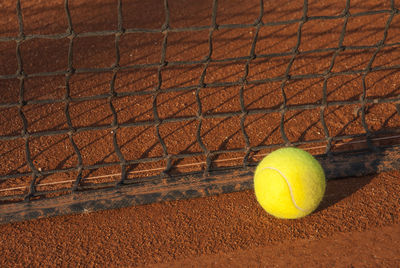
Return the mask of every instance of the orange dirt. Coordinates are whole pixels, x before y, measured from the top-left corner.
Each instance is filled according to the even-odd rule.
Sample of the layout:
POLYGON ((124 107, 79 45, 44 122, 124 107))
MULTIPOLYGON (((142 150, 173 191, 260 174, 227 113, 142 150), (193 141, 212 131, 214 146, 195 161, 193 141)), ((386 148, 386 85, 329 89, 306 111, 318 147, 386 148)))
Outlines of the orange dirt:
POLYGON ((64 216, 3 225, 0 226, 2 257, 0 261, 1 266, 14 266, 18 264, 39 266, 46 265, 62 266, 93 265, 139 266, 154 264, 172 264, 176 266, 197 264, 201 266, 215 265, 221 267, 232 265, 236 267, 264 265, 323 266, 350 266, 359 267, 380 265, 390 267, 398 266, 400 262, 400 235, 399 172, 390 172, 368 177, 329 181, 325 197, 318 211, 307 217, 297 220, 281 220, 273 218, 264 212, 255 199, 253 191, 248 191, 196 199, 169 202, 69 216, 64 216))
MULTIPOLYGON (((300 220, 278 220, 267 215, 257 203, 251 191, 194 199, 0 225, 0 266, 132 266, 158 265, 167 267, 184 265, 213 266, 318 266, 391 267, 400 266, 400 234, 399 171, 394 171, 363 177, 329 181, 326 195, 318 211, 300 220)), ((162 84, 158 79, 156 67, 118 71, 114 83, 115 93, 146 91, 150 94, 117 97, 113 101, 120 125, 154 120, 153 102, 157 104, 159 119, 197 116, 196 91, 204 64, 183 66, 167 66, 161 70, 162 84), (151 91, 159 85, 161 92, 155 99, 151 91), (178 87, 194 88, 175 92, 168 89, 178 87)), ((82 175, 87 178, 121 172, 113 144, 113 135, 109 128, 114 118, 107 99, 114 72, 110 70, 97 73, 75 73, 69 80, 71 101, 69 111, 73 127, 103 127, 103 130, 78 132, 72 136, 82 154, 83 165, 117 163, 82 175), (84 99, 95 96, 99 99, 84 99)), ((326 83, 326 102, 355 101, 350 105, 329 106, 323 111, 330 136, 365 134, 359 100, 363 92, 362 74, 351 73, 366 68, 376 48, 359 51, 347 50, 338 53, 332 72, 349 71, 347 75, 331 76, 326 83)), ((19 32, 15 1, 3 1, 0 5, 0 75, 13 77, 0 80, 0 104, 15 103, 9 107, 0 106, 0 136, 18 135, 24 127, 18 109, 20 82, 14 75, 17 71, 16 40, 2 41, 10 37, 17 37, 19 32)), ((62 131, 68 129, 63 99, 66 93, 66 75, 27 77, 24 81, 24 99, 28 104, 22 107, 30 134, 45 131, 62 131), (61 100, 55 103, 29 103, 48 99, 61 100)), ((246 74, 245 60, 237 62, 211 62, 202 82, 213 85, 198 91, 203 114, 241 112, 240 81, 246 74), (214 84, 230 82, 236 85, 220 87, 214 84)), ((371 67, 382 67, 381 71, 368 73, 365 78, 366 99, 399 97, 400 72, 393 67, 399 65, 400 15, 393 17, 385 42, 394 46, 380 49, 371 67)), ((66 71, 68 66, 69 37, 59 39, 28 38, 19 47, 25 73, 29 75, 43 72, 66 71)), ((35 1, 20 1, 25 35, 49 35, 65 33, 68 26, 63 1, 35 1)), ((75 33, 80 34, 118 29, 117 0, 70 1, 71 18, 75 33)), ((38 170, 67 169, 77 166, 78 160, 67 134, 29 138, 32 161, 38 170)), ((115 35, 76 37, 72 57, 74 68, 111 68, 116 62, 115 35)), ((119 42, 120 66, 125 67, 135 64, 157 64, 161 57, 162 33, 123 34, 119 42)), ((123 156, 128 160, 163 156, 163 149, 157 138, 155 125, 121 127, 116 134, 123 156)), ((226 118, 204 118, 201 133, 204 144, 211 150, 241 148, 246 145, 240 127, 240 116, 226 118)), ((169 32, 165 61, 202 61, 209 51, 207 29, 195 32, 169 32)), ((285 115, 284 126, 290 142, 319 140, 326 138, 320 118, 321 108, 288 111, 285 115)), ((221 29, 213 33, 213 59, 218 60, 234 57, 248 57, 256 28, 221 29)), ((169 154, 202 152, 195 136, 199 122, 195 119, 183 122, 163 122, 158 128, 169 154)), ((343 46, 374 45, 383 38, 383 32, 390 13, 349 18, 343 46)), ((344 18, 330 20, 310 20, 303 25, 299 51, 337 47, 344 18)), ((123 28, 159 28, 165 23, 163 1, 123 1, 122 6, 123 28)), ((260 29, 255 54, 288 53, 296 46, 299 23, 264 27, 260 29)), ((276 113, 247 115, 244 126, 251 146, 258 146, 284 143, 279 127, 282 114, 276 113)), ((211 25, 211 1, 179 1, 170 1, 170 28, 211 25)), ((278 108, 282 104, 281 81, 246 85, 242 88, 245 109, 278 108)), ((288 106, 322 103, 324 77, 289 81, 284 85, 288 106)), ((253 23, 259 16, 259 1, 238 1, 219 1, 216 24, 253 23)), ((365 122, 372 131, 385 130, 398 131, 400 126, 398 100, 382 104, 372 103, 366 106, 365 122)), ((9 141, 0 140, 0 176, 31 171, 26 162, 24 139, 9 141)), ((292 56, 257 58, 250 63, 246 79, 252 81, 283 76, 292 56)), ((291 76, 322 73, 329 68, 334 53, 330 51, 297 56, 289 72, 291 76)), ((264 1, 263 23, 302 18, 303 1, 264 1)), ((309 1, 309 16, 338 16, 345 7, 345 1, 309 1)), ((350 14, 390 8, 390 1, 351 1, 350 14)), ((50 183, 76 179, 76 171, 39 178, 38 183, 50 183)), ((29 185, 32 177, 23 177, 1 182, 0 189, 29 185)), ((165 167, 165 161, 156 161, 129 167, 134 171, 165 167)), ((182 160, 181 164, 204 161, 204 155, 182 160)), ((243 157, 243 153, 221 154, 218 159, 243 157)), ((324 152, 326 143, 318 143, 314 154, 324 152)), ((120 178, 109 176, 96 182, 116 181, 120 178)), ((27 188, 10 193, 27 193, 27 188)), ((259 161, 264 149, 253 160, 259 161)), ((61 187, 73 185, 70 181, 61 187)))

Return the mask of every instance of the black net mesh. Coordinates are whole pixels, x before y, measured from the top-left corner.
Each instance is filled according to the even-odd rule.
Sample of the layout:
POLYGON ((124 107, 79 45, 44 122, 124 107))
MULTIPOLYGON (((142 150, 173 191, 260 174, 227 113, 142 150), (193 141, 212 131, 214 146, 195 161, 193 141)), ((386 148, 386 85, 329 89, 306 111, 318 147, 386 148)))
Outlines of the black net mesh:
POLYGON ((10 7, 18 29, 15 35, 5 32, 0 35, 2 67, 0 71, 0 125, 0 202, 7 204, 105 188, 122 188, 128 185, 144 183, 174 185, 182 178, 193 175, 205 179, 217 171, 246 170, 253 167, 267 152, 283 146, 296 146, 323 155, 333 154, 337 151, 374 150, 378 147, 398 144, 400 109, 399 71, 400 67, 400 14, 393 0, 363 7, 363 2, 334 1, 330 4, 293 1, 278 3, 267 1, 251 1, 244 5, 215 0, 185 4, 177 1, 119 1, 102 5, 74 5, 73 1, 64 0, 62 9, 63 30, 55 34, 51 24, 44 30, 25 14, 31 7, 21 7, 20 1, 10 7), (113 10, 111 18, 100 11, 113 10), (89 22, 95 16, 97 24, 89 22))

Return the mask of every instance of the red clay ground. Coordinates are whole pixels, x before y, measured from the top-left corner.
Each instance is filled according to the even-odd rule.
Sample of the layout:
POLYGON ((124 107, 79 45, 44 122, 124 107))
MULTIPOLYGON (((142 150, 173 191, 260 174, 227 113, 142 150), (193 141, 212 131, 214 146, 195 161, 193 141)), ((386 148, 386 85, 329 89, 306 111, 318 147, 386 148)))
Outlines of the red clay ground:
POLYGON ((360 178, 351 178, 329 182, 325 198, 318 211, 305 218, 297 220, 279 220, 267 215, 257 203, 252 191, 248 191, 204 198, 170 202, 78 215, 58 217, 4 225, 0 226, 2 258, 0 262, 1 266, 12 267, 18 264, 38 266, 48 265, 53 266, 107 266, 136 266, 162 264, 166 267, 173 266, 212 266, 225 267, 230 264, 234 267, 257 266, 298 266, 302 267, 319 266, 358 267, 397 267, 400 263, 400 207, 398 194, 400 190, 399 171, 360 178))
MULTIPOLYGON (((195 199, 1 225, 0 232, 1 266, 115 265, 134 266, 148 265, 251 266, 385 266, 400 266, 399 249, 400 234, 399 172, 391 172, 367 177, 330 181, 325 198, 318 211, 306 218, 293 221, 278 220, 269 216, 257 205, 252 191, 195 199)), ((152 105, 155 101, 160 119, 196 116, 199 109, 195 95, 204 64, 195 64, 182 67, 167 66, 161 70, 162 81, 159 85, 156 67, 117 71, 114 87, 116 93, 145 91, 149 94, 119 97, 113 100, 120 124, 153 121, 152 105), (155 99, 151 92, 158 84, 162 91, 155 99), (168 89, 189 86, 194 88, 175 92, 168 89)), ((112 174, 120 171, 109 128, 113 118, 107 99, 113 77, 112 70, 98 73, 81 73, 72 75, 68 83, 72 100, 69 109, 72 125, 77 128, 98 126, 109 129, 74 133, 74 141, 81 152, 84 165, 116 163, 109 167, 83 174, 89 184, 91 176, 112 174), (84 98, 97 96, 96 100, 84 98)), ((366 99, 389 98, 388 104, 368 104, 365 121, 371 131, 388 130, 399 133, 400 115, 398 103, 400 72, 392 67, 399 65, 400 17, 397 13, 392 19, 385 43, 395 45, 380 50, 371 67, 388 68, 365 76, 366 99)), ((65 111, 66 77, 62 75, 50 76, 31 76, 25 79, 23 97, 28 103, 22 109, 30 133, 68 129, 65 111), (29 103, 46 99, 60 100, 55 103, 29 103)), ((330 77, 327 81, 327 102, 354 101, 351 105, 330 106, 323 110, 329 135, 335 137, 365 133, 357 101, 363 94, 362 74, 349 74, 330 77)), ((28 39, 19 46, 25 74, 67 70, 69 39, 28 39)), ((71 20, 76 34, 117 29, 117 0, 70 1, 71 20)), ((32 161, 38 170, 66 169, 77 165, 77 157, 66 133, 51 136, 33 137, 29 139, 32 161)), ((65 33, 68 26, 63 0, 49 2, 21 1, 25 35, 65 33)), ((107 68, 116 63, 115 35, 75 37, 72 58, 73 68, 107 68)), ((160 61, 163 33, 140 34, 129 33, 122 36, 119 44, 120 64, 123 68, 135 64, 156 64, 160 61)), ((117 139, 126 160, 163 156, 163 149, 155 134, 155 125, 123 127, 117 130, 117 139)), ((201 134, 204 144, 211 150, 242 148, 245 144, 239 125, 239 115, 230 118, 204 119, 201 134)), ((169 32, 165 61, 202 60, 209 52, 208 30, 196 32, 169 32)), ((291 142, 326 139, 320 119, 321 108, 312 109, 286 112, 284 124, 287 137, 291 142)), ((213 33, 213 60, 248 56, 256 28, 222 29, 213 33)), ((390 14, 379 14, 349 18, 343 46, 373 45, 380 41, 390 14)), ((122 1, 123 28, 160 28, 164 22, 163 1, 122 1)), ((344 20, 340 19, 309 21, 303 25, 300 51, 337 47, 344 20)), ((176 123, 163 123, 158 127, 169 154, 203 152, 196 139, 197 119, 176 123)), ((18 108, 20 82, 17 78, 0 79, 1 104, 15 103, 0 108, 0 136, 18 135, 23 127, 18 108)), ((289 52, 296 45, 299 23, 261 27, 255 51, 256 55, 289 52)), ((222 87, 212 86, 198 90, 204 115, 241 111, 240 85, 222 87)), ((170 26, 174 28, 210 25, 212 1, 170 1, 170 26)), ((245 128, 251 147, 283 143, 279 127, 281 113, 247 115, 245 128)), ((244 86, 243 91, 245 109, 279 108, 283 101, 280 81, 244 86)), ((285 86, 288 106, 322 103, 324 78, 313 78, 288 82, 285 86)), ((219 1, 217 24, 252 23, 259 16, 258 1, 219 1)), ((26 162, 24 139, 20 138, 10 141, 0 141, 0 176, 31 171, 26 162)), ((250 81, 284 76, 291 56, 266 59, 258 58, 251 62, 246 79, 250 81)), ((295 75, 322 73, 329 68, 334 52, 321 52, 296 57, 288 74, 295 75)), ((203 83, 237 82, 246 75, 243 62, 209 63, 203 83)), ((301 18, 303 1, 264 1, 264 22, 301 18)), ((343 51, 337 55, 332 72, 363 70, 376 49, 365 49, 361 51, 343 51)), ((19 36, 14 1, 3 1, 0 6, 0 38, 19 36)), ((17 72, 16 41, 10 40, 0 44, 0 76, 11 76, 17 72)), ((308 16, 328 16, 341 14, 345 1, 310 1, 308 16)), ((350 13, 390 9, 390 1, 351 1, 350 13)), ((76 172, 64 172, 57 175, 40 177, 37 184, 75 179, 76 172)), ((29 185, 31 177, 22 177, 1 182, 0 189, 29 185)), ((165 160, 131 167, 133 171, 165 166, 165 160)), ((186 159, 182 163, 204 162, 204 155, 186 159)), ((322 148, 310 151, 314 154, 324 152, 326 142, 311 144, 322 148)), ((25 193, 27 189, 0 192, 0 196, 25 193)), ((222 154, 219 158, 243 157, 243 154, 222 154)), ((111 176, 94 182, 119 180, 111 176)), ((265 150, 251 160, 257 162, 265 150)), ((51 188, 71 186, 70 182, 51 188)), ((230 161, 227 165, 234 165, 241 162, 230 161)), ((400 143, 398 137, 390 143, 400 143)))

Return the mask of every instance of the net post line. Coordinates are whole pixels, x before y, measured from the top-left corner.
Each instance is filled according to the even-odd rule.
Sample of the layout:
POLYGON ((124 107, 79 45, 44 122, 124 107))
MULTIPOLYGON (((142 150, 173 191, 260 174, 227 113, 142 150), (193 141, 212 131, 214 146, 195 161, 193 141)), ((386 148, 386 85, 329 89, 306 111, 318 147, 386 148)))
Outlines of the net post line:
MULTIPOLYGON (((211 174, 206 178, 193 176, 181 178, 173 183, 166 184, 161 181, 157 183, 145 182, 139 185, 129 185, 122 187, 86 192, 75 192, 70 195, 62 196, 50 199, 43 199, 27 202, 8 204, 0 206, 0 224, 55 216, 85 213, 107 209, 113 209, 154 203, 203 197, 220 194, 253 189, 253 174, 255 167, 244 170, 233 170, 211 174)), ((368 151, 336 154, 336 156, 322 155, 316 157, 324 169, 328 180, 338 178, 369 175, 375 173, 400 169, 400 145, 384 149, 381 149, 373 154, 368 151)))
MULTIPOLYGON (((81 182, 105 178, 116 177, 120 177, 122 173, 113 173, 109 174, 87 177, 81 178, 81 182)), ((63 184, 72 183, 76 182, 76 180, 64 180, 62 181, 43 183, 36 184, 35 187, 55 185, 63 184)), ((163 171, 165 168, 154 168, 152 169, 146 169, 134 171, 127 172, 127 176, 132 175, 143 173, 146 173, 154 171, 163 171)), ((337 143, 336 142, 335 146, 339 146, 359 144, 365 144, 369 141, 366 138, 361 140, 356 140, 347 142, 337 143)), ((178 168, 190 167, 204 165, 206 164, 205 160, 200 162, 185 164, 176 165, 175 167, 178 168)), ((373 138, 369 139, 373 142, 376 141, 380 141, 400 138, 400 135, 396 135, 395 136, 381 137, 373 138)), ((232 161, 243 160, 243 157, 233 157, 235 158, 219 159, 213 161, 216 163, 230 162, 232 161)), ((315 146, 302 148, 302 149, 311 153, 310 151, 318 149, 325 149, 327 145, 322 145, 320 146, 315 146)), ((20 187, 14 187, 10 188, 0 189, 0 192, 5 192, 9 191, 25 189, 30 186, 22 186, 20 187)), ((254 157, 256 158, 260 158, 259 161, 269 153, 262 153, 264 154, 259 154, 254 157)))

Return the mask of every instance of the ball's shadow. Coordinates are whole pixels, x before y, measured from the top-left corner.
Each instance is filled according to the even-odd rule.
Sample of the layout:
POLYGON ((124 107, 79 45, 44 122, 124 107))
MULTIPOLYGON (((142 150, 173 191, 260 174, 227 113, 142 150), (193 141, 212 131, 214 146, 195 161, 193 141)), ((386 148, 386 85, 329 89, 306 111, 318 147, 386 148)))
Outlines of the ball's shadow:
POLYGON ((376 174, 359 177, 351 177, 340 179, 327 180, 327 186, 325 194, 323 200, 315 212, 324 210, 333 205, 339 202, 343 199, 350 196, 354 193, 361 189, 366 185, 370 183, 372 179, 377 175, 376 174))
POLYGON ((374 144, 376 149, 368 149, 368 146, 354 139, 348 143, 336 147, 334 155, 330 156, 323 156, 318 159, 326 172, 327 182, 326 192, 320 205, 316 211, 321 211, 331 206, 361 189, 366 185, 370 183, 377 173, 387 170, 399 169, 400 162, 398 153, 400 149, 399 145, 387 144, 374 144))

